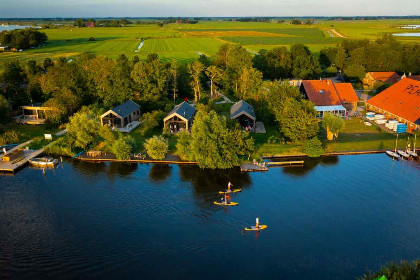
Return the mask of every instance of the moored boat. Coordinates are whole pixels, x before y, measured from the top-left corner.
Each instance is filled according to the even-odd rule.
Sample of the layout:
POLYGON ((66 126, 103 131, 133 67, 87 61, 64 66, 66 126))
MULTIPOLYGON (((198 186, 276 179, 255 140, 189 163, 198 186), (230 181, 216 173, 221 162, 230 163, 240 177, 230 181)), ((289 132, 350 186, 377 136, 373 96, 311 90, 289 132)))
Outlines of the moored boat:
POLYGON ((391 157, 396 159, 400 159, 400 157, 397 153, 390 151, 386 151, 386 154, 391 157))
POLYGON ((29 162, 32 165, 40 167, 53 167, 58 164, 58 160, 53 158, 47 157, 41 157, 43 158, 38 158, 30 159, 29 162))
POLYGON ((410 158, 410 155, 407 153, 401 150, 398 150, 397 153, 402 157, 408 159, 410 158))
POLYGON ((412 151, 407 151, 407 152, 410 156, 414 158, 418 158, 418 154, 416 152, 412 151))

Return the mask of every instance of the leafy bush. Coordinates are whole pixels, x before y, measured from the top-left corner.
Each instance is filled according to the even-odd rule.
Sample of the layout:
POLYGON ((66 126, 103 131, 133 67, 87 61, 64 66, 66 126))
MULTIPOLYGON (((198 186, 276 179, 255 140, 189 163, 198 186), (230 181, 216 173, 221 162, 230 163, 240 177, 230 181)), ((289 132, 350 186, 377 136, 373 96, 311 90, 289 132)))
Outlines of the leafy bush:
POLYGON ((190 148, 192 137, 191 139, 191 135, 188 132, 184 131, 181 132, 177 134, 177 138, 178 136, 176 147, 178 156, 182 159, 185 160, 193 160, 193 157, 191 153, 191 146, 190 148))
POLYGON ((303 145, 303 152, 309 156, 310 157, 320 157, 323 153, 324 151, 322 147, 322 142, 316 137, 313 138, 305 141, 303 145))
POLYGON ((269 137, 267 141, 268 144, 275 144, 280 142, 280 139, 277 137, 273 135, 269 137))
POLYGON ((406 261, 402 261, 401 263, 390 263, 380 268, 379 272, 373 273, 374 272, 369 272, 359 279, 361 280, 371 280, 384 279, 379 277, 385 276, 385 279, 399 279, 412 280, 416 280, 420 279, 420 260, 416 260, 411 263, 406 261))
POLYGON ((39 136, 34 138, 33 138, 32 142, 29 144, 29 148, 35 150, 36 150, 40 149, 46 145, 51 141, 49 140, 47 140, 43 137, 39 136))
POLYGON ((7 123, 9 119, 9 104, 5 97, 4 96, 0 94, 0 123, 7 123))
POLYGON ((325 113, 323 117, 322 124, 322 125, 327 131, 327 139, 329 140, 333 140, 334 138, 338 138, 338 133, 344 128, 345 124, 344 120, 339 116, 335 115, 331 113, 325 113))
POLYGON ((143 117, 143 122, 140 127, 139 131, 142 136, 144 136, 155 128, 160 126, 163 122, 164 116, 165 118, 165 114, 164 112, 159 110, 160 111, 153 111, 149 113, 144 114, 143 117))
POLYGON ((66 156, 74 156, 75 152, 72 152, 70 139, 66 136, 60 138, 53 142, 48 146, 47 145, 44 149, 46 153, 55 155, 66 156))
POLYGON ((121 137, 113 143, 112 148, 113 153, 115 154, 117 158, 121 160, 125 160, 130 159, 131 156, 135 147, 135 143, 134 139, 130 136, 126 137, 121 137))
POLYGON ((152 136, 154 137, 148 139, 144 145, 148 155, 153 159, 155 159, 159 160, 164 159, 165 155, 168 151, 168 147, 169 147, 167 140, 161 136, 152 136))
POLYGON ((7 131, 0 135, 0 145, 4 145, 9 144, 19 143, 19 138, 20 140, 19 134, 12 130, 11 131, 7 131))

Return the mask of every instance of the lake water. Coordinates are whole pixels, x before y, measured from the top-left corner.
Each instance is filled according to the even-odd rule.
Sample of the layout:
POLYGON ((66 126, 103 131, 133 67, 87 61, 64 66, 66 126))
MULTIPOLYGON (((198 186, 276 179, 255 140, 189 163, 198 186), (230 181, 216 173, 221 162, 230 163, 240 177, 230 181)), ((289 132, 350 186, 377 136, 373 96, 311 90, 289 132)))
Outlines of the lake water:
POLYGON ((387 261, 412 260, 420 257, 420 164, 407 161, 393 161, 384 154, 332 157, 305 161, 305 167, 271 168, 268 172, 241 174, 239 170, 219 171, 205 171, 193 166, 100 163, 98 164, 66 161, 44 175, 40 169, 25 168, 14 176, 0 176, 0 278, 5 279, 110 279, 302 279, 355 279, 369 269, 376 269, 387 261), (218 191, 224 190, 229 180, 243 191, 232 196, 232 200, 238 202, 239 206, 226 208, 214 205, 213 201, 219 198, 218 191), (257 215, 261 222, 268 225, 268 229, 258 234, 245 232, 241 229, 255 221, 257 215))
POLYGON ((393 36, 397 36, 410 37, 420 37, 420 32, 416 33, 399 33, 393 34, 393 36))
POLYGON ((38 27, 31 26, 17 25, 0 25, 0 32, 6 30, 8 31, 16 29, 33 28, 40 28, 38 27))

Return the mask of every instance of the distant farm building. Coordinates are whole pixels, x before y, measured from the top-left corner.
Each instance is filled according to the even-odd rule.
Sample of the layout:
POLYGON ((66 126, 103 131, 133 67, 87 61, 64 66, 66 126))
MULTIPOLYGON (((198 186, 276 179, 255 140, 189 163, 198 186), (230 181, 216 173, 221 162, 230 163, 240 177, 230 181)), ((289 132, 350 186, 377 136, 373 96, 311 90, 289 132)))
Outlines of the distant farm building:
POLYGON ((402 123, 407 124, 407 131, 412 132, 420 128, 420 81, 408 78, 405 78, 370 99, 366 103, 367 109, 384 115, 388 119, 394 119, 402 123))
POLYGON ((368 72, 363 80, 363 84, 367 85, 370 88, 374 88, 376 84, 394 83, 398 82, 401 78, 396 72, 368 72))
POLYGON ((334 83, 329 80, 306 80, 302 82, 300 90, 304 97, 313 102, 318 113, 318 117, 322 118, 325 112, 330 112, 344 117, 347 115, 347 111, 354 111, 357 107, 358 98, 351 84, 349 83, 334 83))
POLYGON ((84 22, 84 27, 88 27, 92 28, 95 27, 95 23, 93 22, 84 22))
POLYGON ((37 103, 33 104, 24 106, 20 106, 23 112, 22 118, 20 119, 20 123, 25 124, 44 124, 47 118, 46 115, 46 111, 50 111, 53 108, 44 106, 40 103, 37 103))
POLYGON ((140 124, 138 120, 140 116, 140 106, 132 100, 130 100, 106 112, 100 116, 102 126, 103 125, 108 125, 113 129, 117 129, 123 132, 129 132, 135 128, 140 124))
POLYGON ((6 46, 0 45, 0 51, 4 51, 9 49, 9 46, 6 46))
POLYGON ((184 101, 173 108, 164 119, 164 129, 171 132, 188 131, 191 129, 196 111, 194 107, 184 101))
POLYGON ((255 126, 256 120, 256 115, 253 107, 245 101, 242 100, 238 102, 231 106, 230 111, 230 118, 235 120, 244 128, 248 128, 246 127, 250 126, 252 130, 255 126))

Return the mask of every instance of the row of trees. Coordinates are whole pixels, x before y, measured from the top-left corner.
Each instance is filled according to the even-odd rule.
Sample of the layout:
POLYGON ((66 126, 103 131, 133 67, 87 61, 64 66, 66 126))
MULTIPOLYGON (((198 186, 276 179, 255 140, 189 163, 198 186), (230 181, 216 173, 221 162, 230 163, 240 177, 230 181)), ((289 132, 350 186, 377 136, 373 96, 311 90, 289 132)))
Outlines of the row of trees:
POLYGON ((38 31, 32 28, 26 28, 24 29, 19 29, 8 31, 4 31, 0 32, 0 44, 8 46, 12 48, 21 49, 26 49, 39 46, 43 44, 48 40, 47 35, 43 32, 38 31))
POLYGON ((95 26, 108 27, 124 27, 132 23, 126 19, 114 20, 96 20, 90 19, 86 20, 79 18, 75 20, 73 25, 79 27, 84 27, 86 22, 89 23, 94 23, 95 26))
POLYGON ((268 50, 263 49, 259 51, 258 55, 255 56, 253 60, 253 64, 258 70, 262 72, 265 79, 274 79, 297 78, 306 79, 319 78, 322 72, 321 66, 316 56, 305 46, 301 44, 296 44, 291 46, 290 51, 285 47, 278 47, 268 50))
POLYGON ((374 41, 364 40, 344 40, 335 47, 325 48, 321 50, 319 60, 322 67, 326 69, 330 67, 341 69, 347 77, 362 80, 367 71, 395 71, 409 73, 420 73, 420 45, 408 43, 404 44, 400 42, 391 34, 386 34, 382 37, 374 41))

